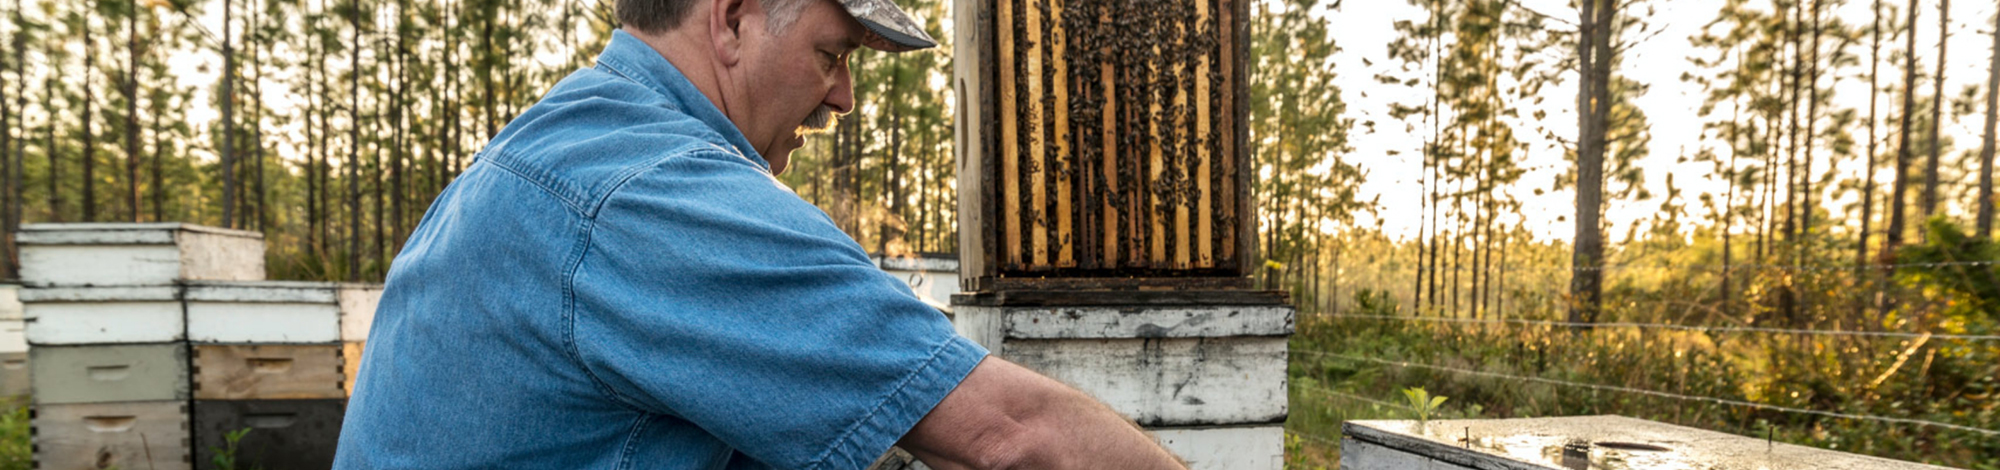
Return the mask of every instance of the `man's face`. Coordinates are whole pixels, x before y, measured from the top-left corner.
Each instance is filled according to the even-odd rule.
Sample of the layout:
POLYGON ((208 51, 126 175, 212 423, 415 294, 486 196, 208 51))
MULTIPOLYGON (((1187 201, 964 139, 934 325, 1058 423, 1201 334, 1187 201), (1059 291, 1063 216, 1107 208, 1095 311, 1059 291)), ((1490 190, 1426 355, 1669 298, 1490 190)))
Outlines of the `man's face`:
POLYGON ((739 127, 770 164, 773 174, 782 173, 788 164, 790 153, 803 145, 804 135, 822 130, 831 125, 833 114, 845 114, 855 107, 847 59, 859 45, 864 33, 863 27, 833 1, 813 0, 802 6, 797 19, 778 34, 772 35, 761 16, 744 22, 743 80, 746 85, 746 115, 737 116, 739 127))

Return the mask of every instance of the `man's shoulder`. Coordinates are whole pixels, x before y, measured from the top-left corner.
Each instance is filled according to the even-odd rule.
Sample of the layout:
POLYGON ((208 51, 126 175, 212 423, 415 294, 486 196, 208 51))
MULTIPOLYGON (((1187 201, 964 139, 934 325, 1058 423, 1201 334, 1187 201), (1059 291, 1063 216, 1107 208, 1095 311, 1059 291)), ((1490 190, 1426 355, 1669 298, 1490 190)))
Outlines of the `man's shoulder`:
POLYGON ((682 110, 678 104, 645 85, 601 69, 586 68, 563 79, 538 102, 512 121, 481 151, 480 158, 539 184, 575 206, 589 207, 613 190, 623 178, 670 159, 694 155, 726 154, 742 158, 720 133, 682 110))

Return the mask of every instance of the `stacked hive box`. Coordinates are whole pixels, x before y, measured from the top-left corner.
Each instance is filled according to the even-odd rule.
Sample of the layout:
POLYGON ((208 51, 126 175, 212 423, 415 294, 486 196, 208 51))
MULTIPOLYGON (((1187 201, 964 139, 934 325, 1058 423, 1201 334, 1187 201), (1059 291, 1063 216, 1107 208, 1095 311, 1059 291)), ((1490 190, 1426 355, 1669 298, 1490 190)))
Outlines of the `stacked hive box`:
POLYGON ((260 282, 192 282, 185 285, 188 338, 192 348, 194 460, 206 466, 220 449, 227 449, 226 434, 235 430, 250 428, 235 454, 239 461, 271 468, 330 468, 345 404, 340 302, 342 286, 326 283, 264 281, 260 282))
POLYGON ((19 285, 14 284, 0 284, 0 397, 24 397, 29 394, 28 345, 25 334, 25 325, 22 308, 18 296, 19 285))
POLYGON ((260 234, 179 224, 45 224, 24 226, 20 237, 29 341, 33 346, 36 458, 41 468, 210 468, 229 431, 250 428, 234 455, 242 464, 267 468, 324 468, 330 466, 347 393, 343 338, 353 322, 363 335, 379 286, 265 281, 260 234))
POLYGON ((18 236, 24 288, 20 294, 25 309, 33 384, 35 458, 40 469, 108 468, 186 469, 192 467, 189 403, 190 379, 187 318, 181 300, 183 280, 254 280, 264 278, 262 241, 260 234, 178 224, 37 224, 24 226, 18 236))

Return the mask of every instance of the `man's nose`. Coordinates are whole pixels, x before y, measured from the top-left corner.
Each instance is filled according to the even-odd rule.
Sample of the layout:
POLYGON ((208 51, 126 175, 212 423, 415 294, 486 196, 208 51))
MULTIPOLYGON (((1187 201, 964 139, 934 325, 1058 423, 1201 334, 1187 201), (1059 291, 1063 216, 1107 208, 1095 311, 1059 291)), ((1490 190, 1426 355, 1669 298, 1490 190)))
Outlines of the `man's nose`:
POLYGON ((824 100, 824 104, 832 108, 836 113, 845 114, 851 112, 855 105, 855 101, 852 87, 853 83, 850 70, 847 64, 843 62, 835 76, 836 81, 829 91, 824 100))

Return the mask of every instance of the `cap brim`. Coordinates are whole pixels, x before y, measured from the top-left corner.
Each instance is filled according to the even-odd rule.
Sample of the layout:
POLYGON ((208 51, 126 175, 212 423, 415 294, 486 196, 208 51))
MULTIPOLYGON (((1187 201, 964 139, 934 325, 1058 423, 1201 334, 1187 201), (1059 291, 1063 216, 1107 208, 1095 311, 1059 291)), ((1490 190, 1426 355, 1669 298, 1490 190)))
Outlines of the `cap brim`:
POLYGON ((856 18, 867 29, 867 33, 862 42, 865 46, 881 51, 894 53, 933 48, 937 46, 936 42, 927 37, 912 36, 867 20, 856 18))
POLYGON ((887 52, 901 52, 931 48, 939 45, 921 27, 921 23, 890 0, 837 0, 847 12, 863 26, 867 33, 861 42, 867 47, 887 52))

